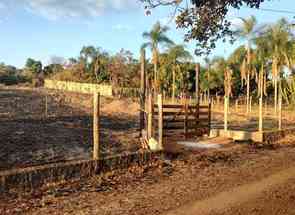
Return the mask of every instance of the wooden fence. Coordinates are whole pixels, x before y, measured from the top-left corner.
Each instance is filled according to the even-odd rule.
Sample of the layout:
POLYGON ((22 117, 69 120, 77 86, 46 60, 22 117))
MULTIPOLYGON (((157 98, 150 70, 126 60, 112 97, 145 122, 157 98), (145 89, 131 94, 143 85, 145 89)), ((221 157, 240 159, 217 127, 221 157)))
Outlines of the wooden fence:
POLYGON ((152 115, 154 131, 153 133, 158 136, 159 141, 160 143, 162 138, 182 138, 186 139, 204 135, 205 134, 209 135, 210 131, 211 123, 211 104, 207 105, 189 105, 187 101, 182 104, 163 104, 161 98, 156 105, 154 103, 152 110, 152 115))

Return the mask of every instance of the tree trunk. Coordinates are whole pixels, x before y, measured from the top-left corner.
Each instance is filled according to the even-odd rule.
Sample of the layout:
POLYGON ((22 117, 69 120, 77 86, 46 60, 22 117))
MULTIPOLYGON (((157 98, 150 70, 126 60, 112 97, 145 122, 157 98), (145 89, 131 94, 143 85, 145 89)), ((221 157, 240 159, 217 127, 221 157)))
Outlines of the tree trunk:
POLYGON ((250 71, 251 67, 250 69, 251 59, 251 51, 250 42, 248 42, 247 53, 247 62, 248 66, 247 67, 247 84, 246 82, 247 86, 247 103, 246 112, 248 115, 249 111, 249 107, 250 93, 250 71))
POLYGON ((154 84, 156 87, 157 83, 157 64, 155 61, 154 66, 154 84))
POLYGON ((175 64, 173 67, 173 77, 172 92, 172 100, 174 104, 175 98, 175 90, 176 86, 175 85, 175 81, 176 77, 174 76, 176 76, 175 72, 176 74, 175 69, 175 64))
POLYGON ((158 65, 157 50, 155 49, 153 49, 153 56, 154 72, 154 86, 155 96, 157 95, 158 91, 158 68, 157 63, 158 65))
POLYGON ((199 78, 200 72, 200 65, 201 64, 197 63, 195 68, 196 78, 195 82, 195 86, 196 90, 195 88, 196 94, 196 104, 199 105, 200 103, 200 88, 199 84, 200 82, 199 80, 200 76, 199 78))
POLYGON ((275 114, 277 114, 277 110, 278 98, 278 77, 277 64, 275 64, 274 70, 275 68, 274 75, 274 104, 275 114))
POLYGON ((247 95, 246 102, 246 107, 247 105, 246 110, 247 115, 249 112, 250 98, 250 74, 248 71, 247 76, 247 84, 246 82, 247 86, 247 93, 246 97, 247 95))
POLYGON ((210 68, 209 66, 208 75, 208 104, 210 100, 210 68))

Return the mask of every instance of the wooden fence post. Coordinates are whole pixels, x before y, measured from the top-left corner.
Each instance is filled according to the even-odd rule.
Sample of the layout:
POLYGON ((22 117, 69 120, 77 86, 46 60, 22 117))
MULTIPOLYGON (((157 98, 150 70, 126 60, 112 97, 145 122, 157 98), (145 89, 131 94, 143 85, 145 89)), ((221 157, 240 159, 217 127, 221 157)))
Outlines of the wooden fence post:
POLYGON ((93 145, 93 159, 98 160, 99 158, 99 144, 100 134, 99 136, 100 130, 100 94, 96 92, 95 92, 93 96, 93 145))
POLYGON ((158 96, 158 140, 159 148, 163 149, 163 101, 162 96, 160 93, 158 96))
POLYGON ((252 111, 252 96, 250 96, 249 101, 249 113, 253 112, 252 111))
POLYGON ((149 140, 151 138, 153 137, 153 97, 152 93, 150 93, 148 99, 148 125, 147 134, 148 132, 147 136, 149 140))
POLYGON ((263 132, 263 99, 261 96, 259 99, 259 132, 263 132))
POLYGON ((209 99, 208 110, 208 136, 210 136, 211 125, 211 121, 212 113, 211 114, 212 108, 212 103, 211 99, 209 99))
POLYGON ((197 63, 195 69, 195 75, 196 73, 195 82, 196 99, 196 114, 195 118, 196 117, 195 121, 196 123, 195 127, 196 131, 195 131, 197 136, 198 133, 198 127, 200 123, 199 124, 199 120, 200 116, 199 118, 200 101, 200 85, 199 87, 200 83, 199 84, 200 80, 200 65, 201 64, 197 63))
POLYGON ((198 103, 196 104, 195 119, 195 132, 197 136, 198 132, 198 128, 200 123, 200 119, 199 115, 201 114, 199 114, 200 108, 200 104, 198 103))
POLYGON ((176 86, 175 85, 176 77, 174 76, 176 76, 175 72, 176 74, 175 70, 175 66, 173 66, 172 71, 172 103, 175 104, 175 94, 176 86))
POLYGON ((280 94, 279 99, 279 104, 278 107, 279 105, 278 109, 279 108, 278 125, 280 131, 282 128, 282 98, 280 94))
POLYGON ((228 131, 228 98, 226 95, 224 98, 224 131, 228 131))
POLYGON ((143 48, 141 51, 141 74, 140 91, 140 137, 142 137, 142 130, 144 129, 145 125, 144 121, 145 115, 144 111, 145 107, 146 91, 146 82, 145 65, 145 51, 143 48))
POLYGON ((220 96, 217 96, 217 109, 219 109, 220 103, 220 96))
POLYGON ((197 63, 195 69, 196 78, 195 82, 195 86, 196 90, 195 88, 196 94, 196 103, 199 104, 200 102, 200 88, 199 83, 200 69, 200 65, 201 64, 197 63))
POLYGON ((184 132, 185 140, 186 140, 188 136, 187 137, 188 133, 188 104, 186 96, 184 99, 185 99, 184 102, 185 115, 184 120, 184 132))
POLYGON ((46 92, 45 99, 45 116, 47 119, 48 115, 48 97, 46 92))

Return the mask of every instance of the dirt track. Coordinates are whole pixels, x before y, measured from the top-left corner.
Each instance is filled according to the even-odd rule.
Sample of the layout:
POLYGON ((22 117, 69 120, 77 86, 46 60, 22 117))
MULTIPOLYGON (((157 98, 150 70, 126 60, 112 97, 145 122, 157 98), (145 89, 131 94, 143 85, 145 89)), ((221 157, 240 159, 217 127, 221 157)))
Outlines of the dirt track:
MULTIPOLYGON (((76 95, 69 93, 68 95, 55 93, 54 91, 47 91, 43 89, 27 89, 25 90, 12 87, 8 89, 0 89, 0 132, 1 136, 0 141, 0 171, 15 168, 32 166, 61 161, 70 160, 87 159, 91 157, 92 151, 92 104, 91 95, 85 98, 81 96, 78 101, 82 103, 86 100, 91 104, 90 107, 82 109, 79 105, 74 106, 62 101, 76 95), (47 107, 49 115, 45 117, 45 95, 47 95, 48 103, 47 107)), ((125 100, 107 100, 102 97, 101 124, 101 153, 104 155, 110 155, 120 153, 127 151, 136 151, 139 147, 139 141, 133 137, 138 134, 137 130, 138 116, 136 107, 129 107, 125 100), (126 109, 132 113, 130 114, 126 113, 126 109)))
POLYGON ((45 191, 39 191, 27 196, 13 196, 2 200, 0 214, 6 214, 24 213, 31 214, 147 214, 161 214, 165 215, 186 214, 232 215, 241 214, 294 214, 295 206, 295 174, 293 166, 295 159, 295 148, 291 146, 285 146, 274 149, 269 149, 238 145, 233 147, 184 155, 173 158, 170 165, 166 163, 159 163, 158 168, 148 169, 131 169, 127 172, 122 170, 120 174, 110 174, 108 178, 102 179, 98 177, 90 180, 69 184, 45 191), (199 208, 205 209, 200 213, 199 208))
MULTIPOLYGON (((223 214, 221 213, 227 214, 235 212, 236 215, 240 213, 245 214, 253 214, 253 212, 258 212, 257 208, 254 209, 253 206, 257 207, 257 202, 262 199, 271 197, 271 200, 276 200, 276 198, 281 198, 280 194, 274 198, 272 192, 281 193, 283 192, 277 188, 283 189, 293 182, 295 182, 295 167, 290 168, 286 169, 259 181, 237 187, 229 191, 225 191, 205 200, 197 201, 179 208, 177 210, 167 213, 167 215, 185 215, 208 214, 223 214), (249 206, 252 208, 247 208, 247 205, 249 206), (245 211, 249 211, 249 213, 245 213, 245 211)), ((271 206, 270 208, 274 206, 273 202, 266 203, 260 202, 260 207, 265 209, 266 205, 271 206)), ((283 208, 279 207, 277 212, 286 213, 287 208, 283 208)), ((285 202, 288 203, 295 203, 295 196, 292 195, 291 202, 285 202)), ((295 207, 290 210, 295 212, 295 207)), ((287 197, 288 193, 285 197, 287 197)))

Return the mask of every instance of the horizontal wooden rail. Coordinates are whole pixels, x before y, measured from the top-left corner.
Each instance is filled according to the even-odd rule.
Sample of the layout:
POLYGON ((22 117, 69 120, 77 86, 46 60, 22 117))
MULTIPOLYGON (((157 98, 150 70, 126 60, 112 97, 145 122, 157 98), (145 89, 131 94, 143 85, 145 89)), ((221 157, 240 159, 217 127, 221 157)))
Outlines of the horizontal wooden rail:
POLYGON ((208 131, 210 131, 211 105, 192 105, 187 103, 181 104, 162 104, 161 102, 160 109, 158 104, 152 105, 153 109, 153 113, 154 119, 152 119, 155 135, 160 135, 158 131, 159 127, 158 122, 159 118, 161 118, 163 135, 167 136, 176 137, 180 135, 185 137, 186 139, 190 136, 199 136, 203 134, 208 134, 208 131), (159 109, 161 110, 161 114, 159 116, 159 109))
MULTIPOLYGON (((184 109, 184 105, 170 104, 163 104, 163 108, 166 109, 164 108, 169 109, 184 109)), ((188 105, 188 109, 195 109, 198 107, 195 105, 188 105)), ((205 105, 201 105, 200 104, 199 109, 208 109, 209 107, 205 105)), ((156 108, 159 106, 156 104, 154 104, 154 108, 156 108)))
MULTIPOLYGON (((181 136, 185 136, 185 133, 183 132, 179 132, 179 130, 175 130, 175 132, 171 132, 167 133, 169 132, 164 133, 164 134, 163 136, 167 138, 168 137, 172 136, 176 137, 179 136, 177 137, 181 136)), ((189 137, 194 137, 196 135, 195 132, 187 132, 186 136, 189 137)))
MULTIPOLYGON (((185 112, 170 111, 164 110, 163 112, 163 116, 185 116, 185 112)), ((208 116, 209 113, 204 111, 200 111, 198 114, 200 115, 198 116, 208 116)), ((197 113, 188 113, 188 116, 193 116, 197 113)), ((158 115, 158 111, 154 111, 153 115, 154 114, 156 116, 158 115)))
MULTIPOLYGON (((177 130, 182 129, 183 131, 184 127, 182 122, 182 124, 173 124, 169 123, 171 124, 167 124, 163 126, 164 132, 166 132, 168 130, 177 130)), ((191 124, 187 125, 188 130, 189 129, 208 128, 208 123, 205 124, 205 123, 201 124, 197 124, 199 125, 191 124)), ((155 128, 158 128, 157 124, 156 126, 155 124, 155 128)))
MULTIPOLYGON (((208 123, 208 119, 207 118, 205 119, 206 118, 202 119, 204 118, 196 119, 192 119, 190 118, 186 120, 188 121, 186 122, 191 123, 196 123, 196 122, 200 123, 204 122, 208 123)), ((164 123, 183 123, 184 121, 184 119, 165 119, 164 117, 164 123)))

